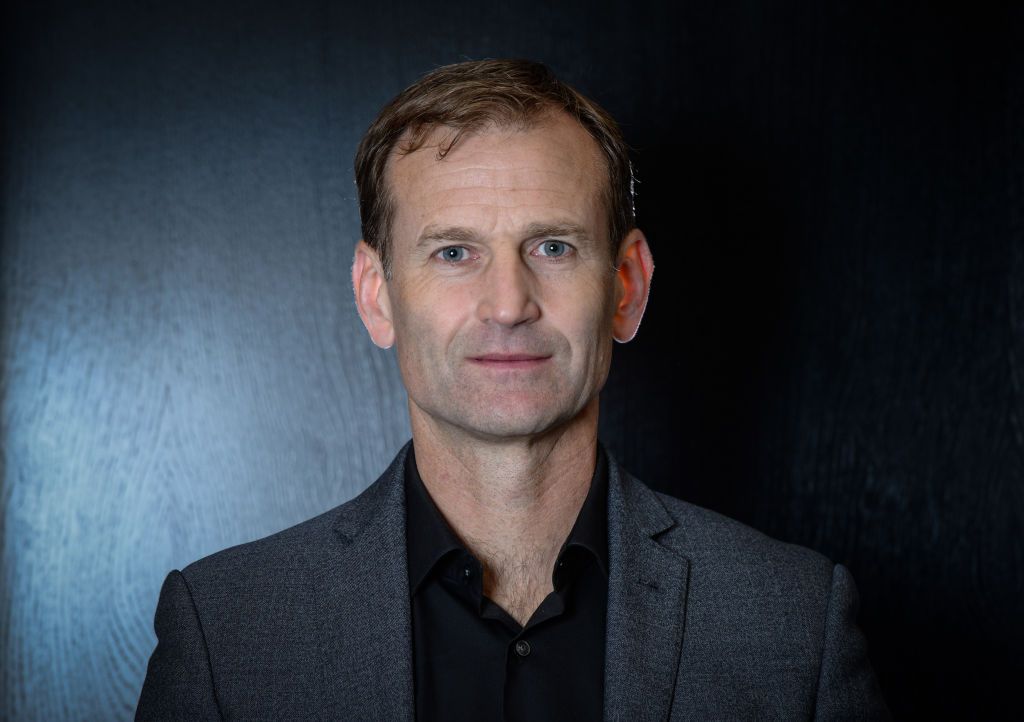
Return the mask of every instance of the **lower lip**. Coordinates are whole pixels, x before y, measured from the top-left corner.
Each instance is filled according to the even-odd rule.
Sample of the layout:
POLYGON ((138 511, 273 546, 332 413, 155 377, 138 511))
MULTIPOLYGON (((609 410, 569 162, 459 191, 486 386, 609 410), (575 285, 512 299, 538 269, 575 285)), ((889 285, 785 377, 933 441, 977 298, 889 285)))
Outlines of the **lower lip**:
POLYGON ((550 357, 543 358, 520 360, 503 360, 481 359, 471 359, 472 362, 485 368, 500 370, 525 370, 535 368, 548 361, 550 357))

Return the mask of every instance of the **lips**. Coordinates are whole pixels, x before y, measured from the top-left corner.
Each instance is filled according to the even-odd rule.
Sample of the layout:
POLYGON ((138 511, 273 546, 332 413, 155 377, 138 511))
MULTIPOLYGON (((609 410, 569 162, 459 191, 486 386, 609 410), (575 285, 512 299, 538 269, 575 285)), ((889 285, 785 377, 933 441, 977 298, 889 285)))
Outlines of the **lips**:
POLYGON ((472 357, 472 360, 478 361, 499 363, 504 362, 513 362, 536 361, 545 359, 551 357, 546 355, 526 354, 487 354, 479 356, 472 357))
POLYGON ((487 353, 480 356, 469 357, 469 361, 478 368, 496 372, 526 372, 545 367, 546 363, 551 359, 551 355, 541 355, 529 353, 487 353))

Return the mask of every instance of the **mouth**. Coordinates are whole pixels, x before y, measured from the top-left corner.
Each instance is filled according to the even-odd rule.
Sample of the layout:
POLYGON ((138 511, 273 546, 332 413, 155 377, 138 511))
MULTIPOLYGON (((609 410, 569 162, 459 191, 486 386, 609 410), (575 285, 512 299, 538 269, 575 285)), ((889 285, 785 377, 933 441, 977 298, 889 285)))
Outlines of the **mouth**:
POLYGON ((538 366, 550 359, 550 355, 546 356, 530 354, 499 354, 495 353, 469 358, 474 364, 490 368, 501 369, 526 369, 538 366))

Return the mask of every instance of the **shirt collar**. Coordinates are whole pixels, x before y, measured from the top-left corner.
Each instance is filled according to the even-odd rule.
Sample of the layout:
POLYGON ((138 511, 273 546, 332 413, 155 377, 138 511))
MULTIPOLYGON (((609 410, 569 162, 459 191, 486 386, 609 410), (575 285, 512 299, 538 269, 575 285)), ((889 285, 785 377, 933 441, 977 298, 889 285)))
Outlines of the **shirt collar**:
MULTIPOLYGON (((415 595, 420 586, 440 560, 453 550, 468 552, 435 505, 420 476, 415 460, 414 445, 411 445, 405 462, 404 477, 406 504, 406 524, 409 582, 411 594, 415 595)), ((607 528, 607 458, 602 444, 598 441, 595 467, 588 493, 572 528, 559 553, 560 561, 569 547, 577 547, 587 550, 593 555, 604 575, 608 575, 607 528)))

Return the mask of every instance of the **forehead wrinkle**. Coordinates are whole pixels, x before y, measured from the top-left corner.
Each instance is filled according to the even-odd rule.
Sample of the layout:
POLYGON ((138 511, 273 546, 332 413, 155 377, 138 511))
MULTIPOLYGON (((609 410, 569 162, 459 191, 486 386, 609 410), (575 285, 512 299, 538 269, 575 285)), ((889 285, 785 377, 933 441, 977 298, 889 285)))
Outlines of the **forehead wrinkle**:
MULTIPOLYGON (((464 169, 452 169, 427 186, 399 183, 396 189, 396 211, 406 205, 401 198, 429 206, 431 211, 443 211, 453 206, 467 208, 482 208, 491 207, 510 209, 523 207, 523 197, 531 195, 538 197, 538 203, 529 203, 538 207, 560 205, 555 199, 568 199, 576 205, 573 189, 586 179, 584 174, 578 173, 568 176, 558 172, 526 167, 528 173, 546 178, 532 178, 532 183, 525 183, 515 179, 507 180, 498 186, 487 182, 494 172, 489 169, 482 173, 474 173, 475 177, 467 177, 464 169), (487 194, 486 198, 458 197, 462 194, 473 194, 478 190, 487 194), (441 197, 440 203, 433 201, 441 197)), ((584 202, 602 204, 600 188, 594 188, 584 202)))
MULTIPOLYGON (((384 171, 394 181, 399 174, 409 180, 428 168, 436 176, 434 180, 455 180, 450 189, 478 188, 505 192, 527 190, 548 191, 587 183, 588 179, 601 177, 600 173, 594 172, 603 168, 598 148, 590 148, 583 158, 571 151, 575 143, 567 142, 552 148, 533 148, 543 152, 547 158, 556 162, 558 167, 548 168, 523 164, 507 157, 508 145, 519 138, 531 136, 529 131, 517 131, 507 135, 473 134, 443 158, 439 160, 427 151, 437 146, 428 144, 410 153, 391 157, 384 171), (513 186, 493 184, 503 176, 510 177, 506 182, 513 186), (554 189, 539 187, 549 180, 553 183, 554 189), (487 158, 498 159, 488 164, 487 158), (524 180, 529 187, 523 188, 524 180), (468 152, 470 159, 464 159, 468 152), (485 142, 489 137, 493 142, 485 142)), ((592 183, 597 195, 601 195, 602 183, 592 183)), ((593 140, 588 138, 588 146, 593 144, 593 140)))
MULTIPOLYGON (((490 210, 501 211, 502 221, 495 218, 485 221, 489 229, 478 228, 476 237, 493 235, 496 224, 518 235, 525 220, 536 222, 558 220, 589 221, 593 208, 601 218, 606 215, 602 179, 604 167, 599 148, 590 137, 585 138, 586 150, 580 154, 578 144, 561 130, 555 140, 538 141, 531 131, 543 130, 543 125, 527 129, 496 133, 482 132, 469 134, 442 159, 437 159, 435 151, 439 144, 428 142, 409 153, 392 155, 384 171, 395 199, 395 223, 401 223, 419 239, 432 226, 454 228, 467 225, 459 215, 480 210, 484 215, 475 220, 482 221, 490 210), (520 138, 528 139, 523 151, 536 160, 531 163, 509 155, 520 138), (528 217, 505 214, 522 210, 528 217), (424 229, 416 233, 409 223, 424 229), (406 214, 415 208, 413 218, 406 214), (564 218, 565 211, 575 218, 564 218), (577 195, 585 187, 589 192, 577 195)), ((452 238, 457 241, 470 239, 463 233, 452 238)), ((601 227, 591 229, 591 235, 600 236, 601 227)))
POLYGON ((570 194, 519 188, 496 189, 494 197, 485 199, 473 198, 459 198, 457 194, 462 190, 439 190, 429 195, 421 196, 424 201, 439 197, 444 200, 432 205, 427 215, 445 215, 449 213, 456 213, 470 209, 478 209, 484 211, 488 209, 495 209, 536 213, 538 209, 554 208, 585 213, 589 204, 582 204, 559 202, 572 199, 570 194))
POLYGON ((450 166, 440 170, 436 175, 438 180, 444 180, 452 183, 451 188, 463 189, 476 188, 487 190, 511 191, 530 190, 549 191, 548 182, 554 187, 554 191, 562 188, 567 179, 576 182, 589 176, 581 166, 570 166, 565 169, 544 169, 533 166, 520 166, 509 168, 486 166, 456 167, 450 166))
MULTIPOLYGON (((590 235, 584 227, 572 221, 553 220, 549 221, 532 222, 524 227, 516 234, 526 239, 533 239, 544 237, 571 238, 587 242, 591 240, 590 235)), ((481 240, 487 236, 470 227, 454 225, 430 224, 421 233, 417 243, 420 246, 440 241, 445 242, 472 242, 481 240)))
POLYGON ((542 203, 525 206, 516 200, 511 193, 503 193, 498 198, 435 206, 420 217, 421 229, 414 231, 415 247, 420 247, 443 241, 458 243, 482 242, 495 235, 508 235, 524 240, 532 240, 545 236, 565 238, 588 244, 600 235, 601 228, 589 228, 587 208, 570 208, 549 198, 542 203))

